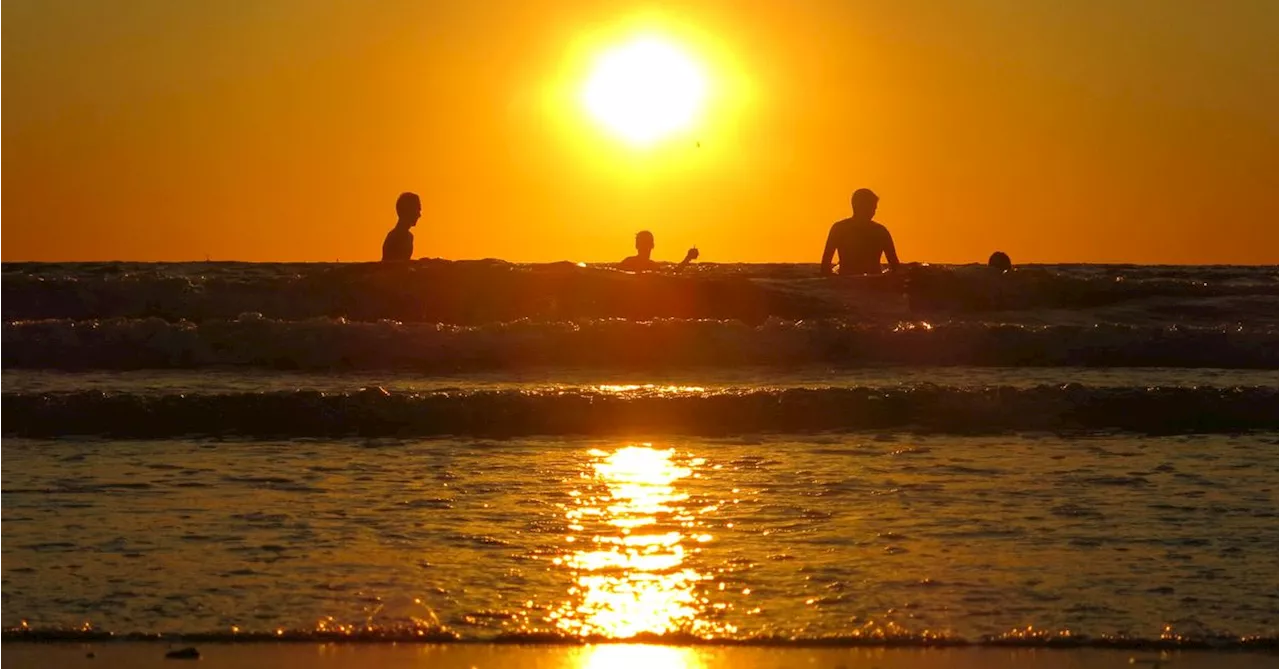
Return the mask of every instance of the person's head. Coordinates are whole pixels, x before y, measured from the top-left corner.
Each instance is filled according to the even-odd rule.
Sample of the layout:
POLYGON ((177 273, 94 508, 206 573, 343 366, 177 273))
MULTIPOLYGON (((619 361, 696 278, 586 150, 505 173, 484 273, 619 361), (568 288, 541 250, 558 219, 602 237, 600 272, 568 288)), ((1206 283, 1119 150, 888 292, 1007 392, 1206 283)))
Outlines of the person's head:
POLYGON ((419 196, 411 192, 404 192, 398 198, 396 202, 396 211, 400 222, 412 227, 420 217, 421 213, 421 205, 419 196))
POLYGON ((655 245, 653 234, 649 231, 645 230, 637 233, 635 237, 635 247, 638 253, 645 254, 651 252, 655 245))
POLYGON ((988 266, 993 269, 1003 272, 1008 271, 1012 269, 1012 265, 1010 257, 1005 253, 1001 251, 997 251, 990 255, 988 262, 988 266))
POLYGON ((870 220, 875 215, 878 203, 878 196, 871 189, 862 188, 857 190, 852 194, 851 201, 852 210, 855 218, 870 220))

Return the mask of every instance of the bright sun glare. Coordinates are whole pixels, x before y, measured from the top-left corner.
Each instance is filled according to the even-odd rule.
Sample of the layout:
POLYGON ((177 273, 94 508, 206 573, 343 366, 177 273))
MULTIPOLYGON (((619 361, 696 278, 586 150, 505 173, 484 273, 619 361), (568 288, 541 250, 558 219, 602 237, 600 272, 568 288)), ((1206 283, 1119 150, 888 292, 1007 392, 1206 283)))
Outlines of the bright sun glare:
POLYGON ((671 134, 691 127, 701 111, 706 92, 706 81, 700 66, 682 50, 667 40, 656 37, 646 36, 636 38, 608 50, 598 58, 583 90, 583 101, 589 113, 608 130, 628 142, 642 146, 651 144, 671 134))

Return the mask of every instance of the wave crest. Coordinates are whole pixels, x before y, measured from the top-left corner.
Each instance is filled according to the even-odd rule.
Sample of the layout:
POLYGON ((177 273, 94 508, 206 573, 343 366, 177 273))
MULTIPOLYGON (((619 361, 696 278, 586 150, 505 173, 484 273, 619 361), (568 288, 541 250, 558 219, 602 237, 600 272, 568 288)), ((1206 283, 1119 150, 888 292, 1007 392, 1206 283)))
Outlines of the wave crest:
POLYGON ((496 370, 557 366, 602 369, 650 369, 760 365, 829 365, 839 367, 894 365, 1205 367, 1266 369, 1277 367, 1277 335, 1274 329, 1063 325, 1037 326, 1003 324, 905 322, 886 326, 850 324, 836 321, 770 321, 754 327, 738 321, 669 319, 646 321, 614 319, 550 322, 517 321, 477 326, 347 321, 341 318, 283 322, 248 313, 234 320, 173 323, 159 319, 11 321, 3 326, 3 363, 7 368, 102 369, 193 368, 215 366, 241 366, 277 369, 389 369, 440 372, 496 370))
POLYGON ((965 433, 1028 431, 1119 430, 1158 433, 1276 430, 1277 390, 1264 387, 1208 388, 1094 388, 1071 384, 1063 386, 960 388, 925 386, 900 389, 844 388, 803 388, 634 393, 586 389, 531 391, 519 390, 392 393, 378 387, 337 394, 308 391, 206 395, 155 395, 109 394, 95 391, 35 394, 5 394, 2 429, 7 436, 43 437, 98 434, 118 438, 167 438, 193 435, 291 438, 298 437, 419 437, 453 435, 481 436, 682 434, 711 436, 767 432, 798 433, 863 430, 918 430, 965 433))

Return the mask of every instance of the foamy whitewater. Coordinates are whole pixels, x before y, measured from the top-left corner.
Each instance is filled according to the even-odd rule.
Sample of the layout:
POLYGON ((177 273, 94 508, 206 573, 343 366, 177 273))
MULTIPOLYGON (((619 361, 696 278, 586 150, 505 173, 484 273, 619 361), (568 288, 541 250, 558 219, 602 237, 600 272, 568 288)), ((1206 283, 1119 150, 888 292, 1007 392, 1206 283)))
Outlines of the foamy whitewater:
POLYGON ((3 623, 6 639, 165 635, 210 639, 648 640, 678 643, 1152 645, 1274 649, 1277 644, 1277 267, 1032 266, 1001 276, 982 267, 920 266, 898 276, 820 278, 814 265, 698 265, 680 273, 635 276, 596 266, 423 261, 400 267, 374 264, 126 263, 4 264, 3 311, 3 623))

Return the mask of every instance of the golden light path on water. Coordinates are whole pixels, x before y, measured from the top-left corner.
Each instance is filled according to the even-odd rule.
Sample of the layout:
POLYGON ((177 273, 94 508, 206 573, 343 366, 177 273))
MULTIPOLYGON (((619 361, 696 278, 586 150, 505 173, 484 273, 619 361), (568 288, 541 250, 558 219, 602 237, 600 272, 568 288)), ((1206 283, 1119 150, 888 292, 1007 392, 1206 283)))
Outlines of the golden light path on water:
POLYGON ((643 394, 653 394, 663 396, 690 395, 705 393, 708 389, 702 386, 680 385, 632 384, 603 384, 594 387, 599 392, 620 395, 643 394))
POLYGON ((584 649, 576 665, 582 669, 697 669, 705 666, 702 655, 693 648, 656 645, 618 644, 592 645, 584 649))
POLYGON ((678 488, 679 482, 695 474, 692 468, 705 464, 697 457, 684 464, 673 461, 674 450, 657 449, 647 444, 619 448, 614 451, 590 450, 590 469, 582 474, 581 488, 570 492, 573 502, 564 506, 571 533, 566 539, 567 554, 554 558, 553 563, 573 573, 569 600, 548 616, 557 629, 579 636, 624 639, 639 635, 679 632, 701 635, 733 633, 732 626, 716 623, 705 615, 710 601, 699 592, 699 583, 710 578, 690 566, 685 558, 714 537, 698 530, 702 525, 698 516, 714 511, 714 507, 693 510, 686 505, 690 496, 678 488))

